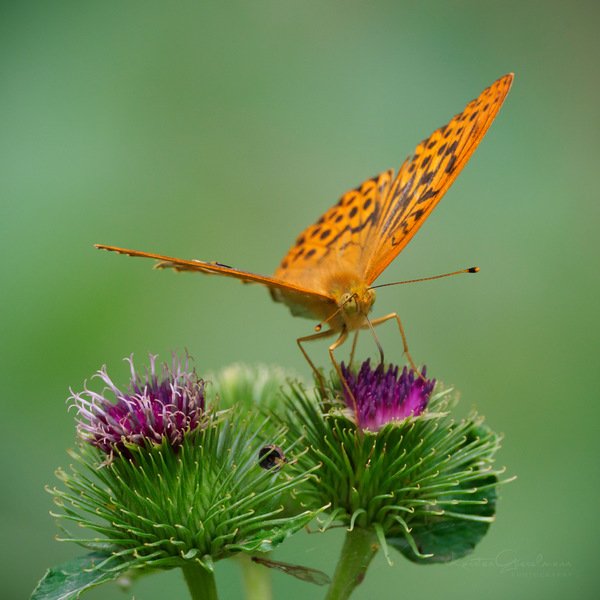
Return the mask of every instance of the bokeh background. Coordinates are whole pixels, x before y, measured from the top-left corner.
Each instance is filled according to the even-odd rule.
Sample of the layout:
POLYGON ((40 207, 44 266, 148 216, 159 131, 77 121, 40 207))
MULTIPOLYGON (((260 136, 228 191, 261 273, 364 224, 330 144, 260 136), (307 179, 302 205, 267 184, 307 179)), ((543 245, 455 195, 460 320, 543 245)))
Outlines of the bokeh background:
MULTIPOLYGON (((313 331, 312 321, 291 318, 285 306, 273 304, 265 290, 214 277, 151 271, 151 263, 96 251, 93 243, 105 243, 182 257, 215 260, 259 273, 271 273, 298 233, 348 190, 378 172, 399 165, 419 141, 448 120, 501 75, 514 70, 515 83, 504 107, 473 158, 419 233, 379 281, 424 277, 478 264, 481 274, 380 290, 375 315, 397 311, 403 320, 412 355, 439 379, 460 389, 463 411, 475 405, 506 438, 498 459, 517 480, 503 488, 496 524, 472 556, 450 566, 416 566, 398 557, 392 568, 379 555, 356 597, 536 598, 597 597, 598 476, 599 203, 598 178, 600 4, 595 1, 356 1, 86 2, 3 2, 0 9, 0 171, 2 278, 2 494, 2 596, 8 599, 27 598, 46 569, 81 552, 76 546, 56 542, 51 496, 44 491, 74 440, 73 413, 67 413, 65 399, 104 363, 119 383, 127 378, 122 358, 133 353, 142 364, 149 350, 166 357, 171 349, 189 349, 202 373, 239 361, 273 363, 310 375, 294 340, 313 331)), ((326 536, 302 535, 283 546, 275 558, 332 571, 343 534, 334 531, 326 536)), ((112 583, 90 593, 88 598, 176 598, 188 594, 179 571, 147 577, 125 594, 112 583)), ((275 597, 305 598, 323 591, 275 573, 275 597)), ((240 597, 241 587, 235 565, 219 563, 216 577, 224 598, 240 597)), ((393 326, 379 330, 389 360, 401 360, 401 345, 393 326)), ((310 348, 315 361, 327 365, 325 343, 310 348)), ((376 354, 371 340, 364 335, 361 354, 376 354)))

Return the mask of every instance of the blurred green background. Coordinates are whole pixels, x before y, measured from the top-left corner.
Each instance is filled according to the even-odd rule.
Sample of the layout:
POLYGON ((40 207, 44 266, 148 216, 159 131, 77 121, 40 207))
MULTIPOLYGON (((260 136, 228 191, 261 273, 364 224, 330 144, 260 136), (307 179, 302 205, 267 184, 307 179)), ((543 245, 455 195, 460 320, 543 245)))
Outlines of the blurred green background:
MULTIPOLYGON (((262 289, 215 277, 152 271, 151 263, 96 251, 91 245, 103 243, 183 257, 217 261, 269 275, 300 232, 349 189, 388 167, 397 168, 418 142, 447 121, 503 73, 515 71, 513 89, 482 145, 422 230, 384 274, 379 282, 425 277, 478 264, 481 274, 380 290, 375 316, 397 311, 403 320, 412 355, 439 379, 460 389, 463 411, 475 404, 491 427, 506 434, 498 459, 518 480, 503 488, 496 524, 473 555, 451 566, 418 567, 398 557, 391 569, 379 555, 356 597, 537 598, 596 597, 599 580, 597 567, 599 263, 598 139, 599 135, 599 2, 508 1, 284 2, 82 2, 3 2, 0 9, 0 175, 2 268, 2 466, 3 598, 27 598, 46 569, 81 552, 76 546, 56 542, 51 496, 44 491, 74 441, 73 412, 67 413, 65 399, 104 363, 117 382, 126 381, 124 358, 133 352, 141 365, 150 351, 166 357, 171 349, 188 349, 203 373, 236 361, 276 363, 309 375, 294 339, 311 333, 314 322, 293 318, 262 289)), ((283 546, 274 558, 332 571, 342 534, 336 530, 326 536, 302 535, 283 546)), ((112 584, 89 593, 89 599, 187 597, 179 571, 146 578, 125 594, 112 584)), ((323 591, 274 573, 276 597, 305 598, 323 591)), ((223 599, 239 597, 241 588, 235 565, 218 563, 217 579, 223 599)), ((401 360, 400 338, 392 326, 379 330, 389 360, 401 360)), ((310 354, 321 364, 327 364, 325 344, 314 344, 310 354)), ((372 340, 363 335, 361 354, 375 354, 372 340)))

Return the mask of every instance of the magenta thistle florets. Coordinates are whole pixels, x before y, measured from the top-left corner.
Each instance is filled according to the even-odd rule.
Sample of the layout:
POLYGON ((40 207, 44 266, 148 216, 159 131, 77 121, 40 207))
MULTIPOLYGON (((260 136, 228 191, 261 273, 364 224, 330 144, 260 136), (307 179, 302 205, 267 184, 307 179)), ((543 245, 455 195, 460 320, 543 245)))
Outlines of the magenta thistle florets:
POLYGON ((189 358, 186 354, 184 363, 174 354, 171 368, 163 362, 160 377, 156 372, 155 363, 157 356, 150 355, 150 366, 142 375, 135 370, 132 357, 125 359, 130 363, 131 379, 126 392, 119 390, 110 379, 104 365, 94 377, 102 379, 106 386, 100 394, 88 389, 86 383, 84 391, 73 395, 69 398, 77 409, 77 431, 81 438, 112 456, 116 452, 128 455, 128 446, 135 445, 143 446, 148 443, 160 444, 166 440, 175 448, 181 445, 184 435, 196 431, 205 420, 205 382, 197 376, 195 369, 189 371, 189 358), (114 401, 105 397, 108 391, 114 396, 114 401))
POLYGON ((393 421, 400 421, 410 416, 419 416, 427 407, 431 393, 435 384, 435 379, 429 381, 426 377, 426 366, 422 370, 422 377, 405 367, 399 375, 399 366, 389 365, 386 372, 380 363, 374 370, 371 366, 368 358, 357 373, 353 373, 350 368, 342 363, 341 370, 348 387, 344 386, 344 395, 347 406, 353 409, 356 402, 356 413, 357 423, 360 428, 378 431, 386 424, 393 421), (354 398, 354 402, 349 394, 349 390, 354 398))

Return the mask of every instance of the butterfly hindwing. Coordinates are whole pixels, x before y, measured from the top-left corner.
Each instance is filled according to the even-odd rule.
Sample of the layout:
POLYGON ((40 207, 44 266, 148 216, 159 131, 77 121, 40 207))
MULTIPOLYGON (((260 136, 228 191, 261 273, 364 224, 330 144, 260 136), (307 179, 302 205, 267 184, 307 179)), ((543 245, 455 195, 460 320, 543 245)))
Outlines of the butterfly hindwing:
POLYGON ((333 268, 340 271, 346 269, 356 271, 366 247, 373 238, 372 229, 377 225, 383 199, 387 197, 394 177, 394 170, 389 170, 373 178, 366 180, 361 186, 348 192, 313 225, 309 226, 297 239, 295 243, 285 256, 273 277, 318 289, 322 283, 318 274, 329 275, 333 268))

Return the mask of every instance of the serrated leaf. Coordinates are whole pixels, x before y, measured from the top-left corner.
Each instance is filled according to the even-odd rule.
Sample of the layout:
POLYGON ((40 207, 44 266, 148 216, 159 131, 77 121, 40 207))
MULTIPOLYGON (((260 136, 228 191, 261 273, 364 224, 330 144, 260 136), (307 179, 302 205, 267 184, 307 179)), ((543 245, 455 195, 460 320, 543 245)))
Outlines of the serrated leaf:
POLYGON ((84 592, 103 583, 117 579, 128 569, 124 563, 122 569, 115 569, 115 562, 112 561, 111 572, 95 570, 94 566, 111 557, 111 553, 96 552, 70 560, 57 567, 49 568, 31 596, 31 600, 73 600, 77 598, 84 592))
POLYGON ((322 507, 315 511, 308 511, 292 518, 287 518, 276 526, 267 530, 260 530, 254 537, 250 538, 239 548, 247 552, 270 552, 274 550, 284 542, 289 537, 293 535, 306 526, 320 513, 328 507, 322 507))
MULTIPOLYGON (((412 525, 411 534, 420 553, 424 555, 434 555, 425 557, 419 556, 414 552, 405 538, 397 538, 387 539, 388 544, 394 547, 408 559, 419 564, 430 564, 450 562, 462 557, 471 552, 486 534, 490 525, 490 521, 477 519, 490 519, 495 513, 497 497, 497 487, 488 487, 498 482, 496 476, 487 476, 460 487, 487 487, 468 495, 469 504, 459 504, 451 509, 454 515, 464 514, 464 518, 449 518, 443 515, 439 517, 432 516, 429 522, 412 525), (478 504, 471 504, 472 501, 481 501, 486 503, 478 504)), ((457 495, 456 499, 465 500, 465 495, 457 495)))

